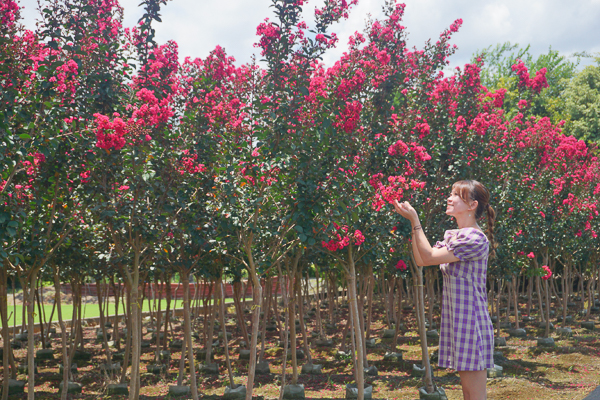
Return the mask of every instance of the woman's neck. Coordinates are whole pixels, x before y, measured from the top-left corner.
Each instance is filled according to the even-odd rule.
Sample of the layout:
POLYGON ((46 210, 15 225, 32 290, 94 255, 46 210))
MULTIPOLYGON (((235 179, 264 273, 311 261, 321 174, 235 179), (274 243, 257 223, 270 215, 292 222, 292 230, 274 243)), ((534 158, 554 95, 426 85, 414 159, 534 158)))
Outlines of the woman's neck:
POLYGON ((459 229, 467 228, 471 227, 472 228, 480 229, 480 228, 477 223, 476 220, 472 214, 470 215, 466 214, 468 215, 459 215, 455 216, 456 221, 459 229))

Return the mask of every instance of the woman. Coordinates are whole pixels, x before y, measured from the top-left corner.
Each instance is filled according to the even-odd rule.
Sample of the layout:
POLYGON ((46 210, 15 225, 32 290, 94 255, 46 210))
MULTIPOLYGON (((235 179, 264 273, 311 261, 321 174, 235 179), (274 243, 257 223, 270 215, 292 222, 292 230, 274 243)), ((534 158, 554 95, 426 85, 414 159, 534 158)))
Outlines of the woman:
POLYGON ((447 201, 446 214, 455 218, 459 229, 445 231, 444 240, 431 247, 423 231, 416 210, 407 202, 394 202, 395 210, 410 221, 412 226, 412 248, 415 260, 420 267, 439 264, 443 275, 443 299, 439 353, 439 366, 457 370, 460 376, 465 400, 486 400, 486 388, 487 368, 494 368, 493 349, 494 343, 493 326, 488 313, 486 286, 486 276, 488 256, 492 247, 495 212, 489 204, 490 192, 479 182, 472 180, 458 181, 453 185, 451 194, 447 201), (477 223, 485 210, 487 214, 487 238, 477 223))

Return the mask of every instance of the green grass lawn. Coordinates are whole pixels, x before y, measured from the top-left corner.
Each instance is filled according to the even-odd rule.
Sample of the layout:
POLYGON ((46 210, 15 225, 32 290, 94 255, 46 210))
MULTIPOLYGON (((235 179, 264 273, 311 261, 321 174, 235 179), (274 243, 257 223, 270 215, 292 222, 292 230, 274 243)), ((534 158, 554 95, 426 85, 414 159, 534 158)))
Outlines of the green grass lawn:
MULTIPOLYGON (((13 326, 15 317, 16 317, 16 325, 20 326, 22 322, 23 312, 23 305, 16 305, 16 308, 9 304, 8 306, 9 326, 13 326)), ((99 308, 97 304, 84 304, 82 307, 82 318, 89 318, 100 317, 99 308)), ((62 312, 64 320, 70 320, 73 315, 73 306, 70 304, 62 304, 62 312)), ((171 302, 171 309, 176 308, 183 308, 183 299, 178 299, 177 301, 173 300, 171 302)), ((52 311, 52 304, 44 304, 44 307, 47 320, 49 318, 52 311)), ((108 315, 114 315, 115 311, 115 303, 108 303, 108 315)), ((143 311, 150 311, 150 306, 148 301, 144 301, 143 306, 143 311)), ((36 304, 36 314, 34 318, 36 324, 40 322, 40 317, 38 314, 37 316, 38 308, 36 304)), ((161 308, 162 312, 166 310, 166 301, 163 298, 161 308)), ((52 320, 58 322, 58 317, 57 310, 55 310, 52 320)), ((123 316, 123 307, 121 303, 119 306, 119 314, 123 316)), ((226 299, 226 303, 231 303, 234 299, 226 299)))

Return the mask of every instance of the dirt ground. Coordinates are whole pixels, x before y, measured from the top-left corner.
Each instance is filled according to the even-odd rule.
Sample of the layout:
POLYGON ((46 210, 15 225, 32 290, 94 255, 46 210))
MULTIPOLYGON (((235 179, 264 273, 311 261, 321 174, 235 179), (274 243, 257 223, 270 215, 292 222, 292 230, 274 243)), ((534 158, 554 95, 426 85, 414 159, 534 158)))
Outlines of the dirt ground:
MULTIPOLYGON (((509 338, 505 331, 501 336, 507 337, 507 346, 497 348, 496 363, 504 368, 504 377, 488 379, 488 399, 544 400, 561 399, 581 400, 600 384, 600 335, 597 331, 589 332, 581 328, 576 318, 572 337, 560 337, 553 333, 557 346, 551 349, 541 349, 536 346, 537 339, 543 332, 533 327, 533 323, 526 324, 527 338, 509 338)), ((414 312, 403 313, 403 322, 408 328, 399 339, 403 362, 383 362, 383 355, 391 349, 391 340, 381 338, 383 327, 383 311, 375 308, 371 337, 376 338, 376 347, 368 350, 368 362, 378 368, 378 376, 366 378, 374 387, 373 399, 416 399, 423 379, 411 377, 412 363, 420 364, 420 346, 415 330, 414 312)), ((313 363, 323 365, 323 375, 299 375, 298 383, 304 384, 306 398, 345 398, 345 384, 353 382, 351 360, 337 358, 337 350, 341 341, 342 328, 346 322, 347 310, 342 308, 335 318, 339 329, 327 330, 327 334, 334 342, 334 348, 311 348, 313 363)), ((100 345, 95 339, 97 326, 88 326, 85 333, 85 349, 93 354, 90 362, 78 362, 79 371, 75 379, 83 385, 83 394, 71 397, 78 399, 119 399, 125 396, 106 396, 107 377, 101 374, 99 365, 106 360, 100 345)), ((153 363, 154 351, 152 347, 143 350, 141 399, 168 399, 168 386, 176 384, 181 353, 173 349, 166 374, 156 375, 146 372, 146 365, 153 363)), ((279 332, 268 332, 266 336, 266 359, 271 365, 271 375, 257 375, 253 395, 275 400, 279 396, 283 349, 278 346, 279 332)), ((39 362, 36 377, 36 399, 57 399, 61 376, 58 372, 60 342, 52 338, 52 346, 55 350, 55 360, 39 362)), ((199 375, 198 386, 203 396, 222 395, 228 380, 223 347, 219 345, 215 350, 215 361, 219 366, 219 375, 199 375)), ((229 342, 233 373, 236 384, 245 384, 248 368, 247 361, 239 359, 239 330, 230 306, 227 329, 234 336, 229 342)), ((444 388, 450 400, 463 398, 458 376, 454 372, 439 368, 433 363, 435 384, 444 388)), ((173 323, 173 338, 182 338, 181 321, 173 323)), ((26 349, 17 349, 14 353, 18 363, 25 363, 26 349)), ((145 321, 144 326, 144 340, 150 341, 151 333, 146 332, 152 322, 145 321)), ((286 383, 290 383, 292 370, 288 356, 286 383)), ((315 331, 315 321, 312 317, 307 323, 308 332, 315 331)), ((434 354, 438 343, 431 341, 429 351, 434 354)), ((197 333, 203 325, 199 319, 194 329, 197 333)), ((194 348, 201 349, 199 341, 194 339, 194 348)), ((26 380, 26 375, 20 374, 19 379, 26 380)), ((24 394, 13 398, 27 398, 24 394)), ((299 360, 300 367, 306 360, 299 360)))

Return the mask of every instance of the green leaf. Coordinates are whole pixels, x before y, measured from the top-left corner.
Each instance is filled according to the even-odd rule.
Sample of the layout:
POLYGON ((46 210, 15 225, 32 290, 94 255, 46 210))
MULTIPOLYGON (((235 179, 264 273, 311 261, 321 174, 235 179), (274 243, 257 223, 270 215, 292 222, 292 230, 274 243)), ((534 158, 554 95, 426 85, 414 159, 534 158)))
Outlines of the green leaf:
POLYGON ((23 133, 24 134, 20 134, 19 137, 24 140, 30 140, 31 138, 31 136, 27 134, 23 133))
POLYGON ((303 233, 299 235, 300 241, 303 242, 307 242, 305 241, 309 238, 304 234, 303 233))

